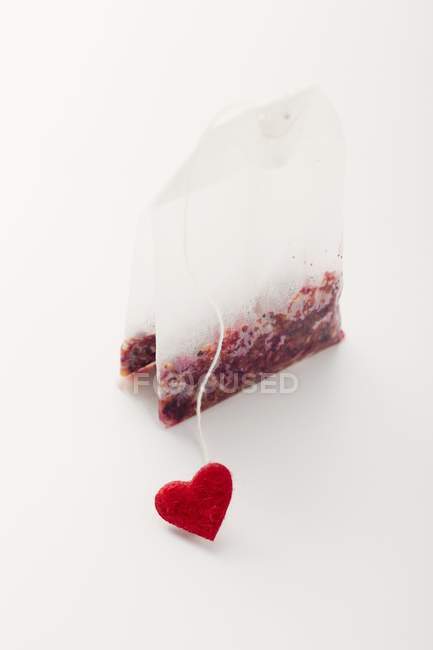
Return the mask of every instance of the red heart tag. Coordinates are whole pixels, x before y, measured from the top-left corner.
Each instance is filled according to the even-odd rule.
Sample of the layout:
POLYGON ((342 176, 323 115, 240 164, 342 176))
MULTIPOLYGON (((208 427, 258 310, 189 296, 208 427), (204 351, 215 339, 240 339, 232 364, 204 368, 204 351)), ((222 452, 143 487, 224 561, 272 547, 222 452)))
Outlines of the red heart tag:
POLYGON ((222 523, 232 496, 232 480, 230 472, 224 465, 217 463, 209 463, 201 468, 189 482, 175 481, 168 483, 159 490, 155 497, 155 507, 162 518, 172 524, 187 531, 213 541, 222 523))

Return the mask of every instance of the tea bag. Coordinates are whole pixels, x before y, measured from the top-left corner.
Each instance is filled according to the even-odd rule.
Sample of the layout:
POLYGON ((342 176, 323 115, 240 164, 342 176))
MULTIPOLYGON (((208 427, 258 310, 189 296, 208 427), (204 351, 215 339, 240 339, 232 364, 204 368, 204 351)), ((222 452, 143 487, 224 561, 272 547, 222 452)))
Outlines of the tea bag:
POLYGON ((194 153, 153 203, 139 224, 129 306, 126 337, 121 356, 122 374, 148 372, 156 362, 160 420, 169 427, 196 413, 197 391, 217 352, 218 338, 222 334, 222 346, 215 367, 202 395, 203 410, 257 381, 343 339, 338 304, 342 283, 342 197, 344 162, 344 146, 338 118, 331 104, 319 90, 311 89, 266 105, 242 111, 211 126, 202 137, 194 153))

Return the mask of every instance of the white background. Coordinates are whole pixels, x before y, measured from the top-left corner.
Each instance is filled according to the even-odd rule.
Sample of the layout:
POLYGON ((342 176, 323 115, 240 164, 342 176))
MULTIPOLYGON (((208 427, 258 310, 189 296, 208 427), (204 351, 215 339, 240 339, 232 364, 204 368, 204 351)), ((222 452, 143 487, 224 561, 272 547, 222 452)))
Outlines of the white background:
POLYGON ((143 0, 3 1, 0 20, 1 346, 0 554, 1 644, 3 650, 234 649, 426 650, 432 647, 433 568, 432 267, 432 4, 426 0, 300 0, 147 2, 143 0), (158 425, 154 401, 123 393, 117 385, 118 351, 123 332, 135 223, 144 206, 187 155, 210 118, 227 104, 271 99, 311 84, 319 83, 339 109, 346 134, 349 156, 345 212, 345 280, 343 316, 346 342, 295 367, 301 385, 295 395, 240 395, 207 412, 203 420, 212 456, 233 469, 236 491, 228 515, 215 544, 174 532, 153 512, 153 493, 168 480, 189 478, 200 464, 192 422, 165 431, 158 425))

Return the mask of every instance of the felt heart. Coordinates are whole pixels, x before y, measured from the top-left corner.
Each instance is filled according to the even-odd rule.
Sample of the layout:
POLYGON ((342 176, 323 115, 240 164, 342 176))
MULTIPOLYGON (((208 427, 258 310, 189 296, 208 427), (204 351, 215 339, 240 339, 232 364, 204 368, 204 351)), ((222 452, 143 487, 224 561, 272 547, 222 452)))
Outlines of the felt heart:
POLYGON ((175 481, 168 483, 159 490, 155 498, 155 507, 162 518, 175 526, 212 541, 214 540, 224 518, 232 495, 232 480, 230 472, 224 465, 217 463, 209 463, 201 468, 189 482, 175 481))

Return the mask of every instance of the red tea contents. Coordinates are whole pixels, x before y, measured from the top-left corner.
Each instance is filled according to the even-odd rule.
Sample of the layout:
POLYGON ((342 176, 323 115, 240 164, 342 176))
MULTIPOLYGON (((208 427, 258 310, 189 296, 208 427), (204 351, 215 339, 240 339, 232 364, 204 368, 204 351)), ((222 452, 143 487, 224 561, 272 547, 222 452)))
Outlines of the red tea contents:
MULTIPOLYGON (((303 358, 341 341, 344 335, 341 329, 338 302, 341 289, 340 275, 326 272, 320 285, 302 287, 291 299, 285 311, 263 313, 254 321, 227 328, 225 332, 220 359, 211 379, 207 384, 202 403, 203 410, 219 402, 249 386, 303 358)), ((197 390, 215 355, 216 341, 207 344, 188 357, 180 357, 164 364, 160 370, 159 385, 159 413, 161 421, 169 427, 195 414, 197 390)), ((149 335, 128 340, 123 346, 121 360, 122 374, 129 374, 141 370, 155 361, 155 335, 149 335)))
POLYGON ((155 362, 156 346, 155 333, 146 335, 134 337, 125 341, 121 348, 121 376, 127 376, 133 373, 144 371, 155 362))

